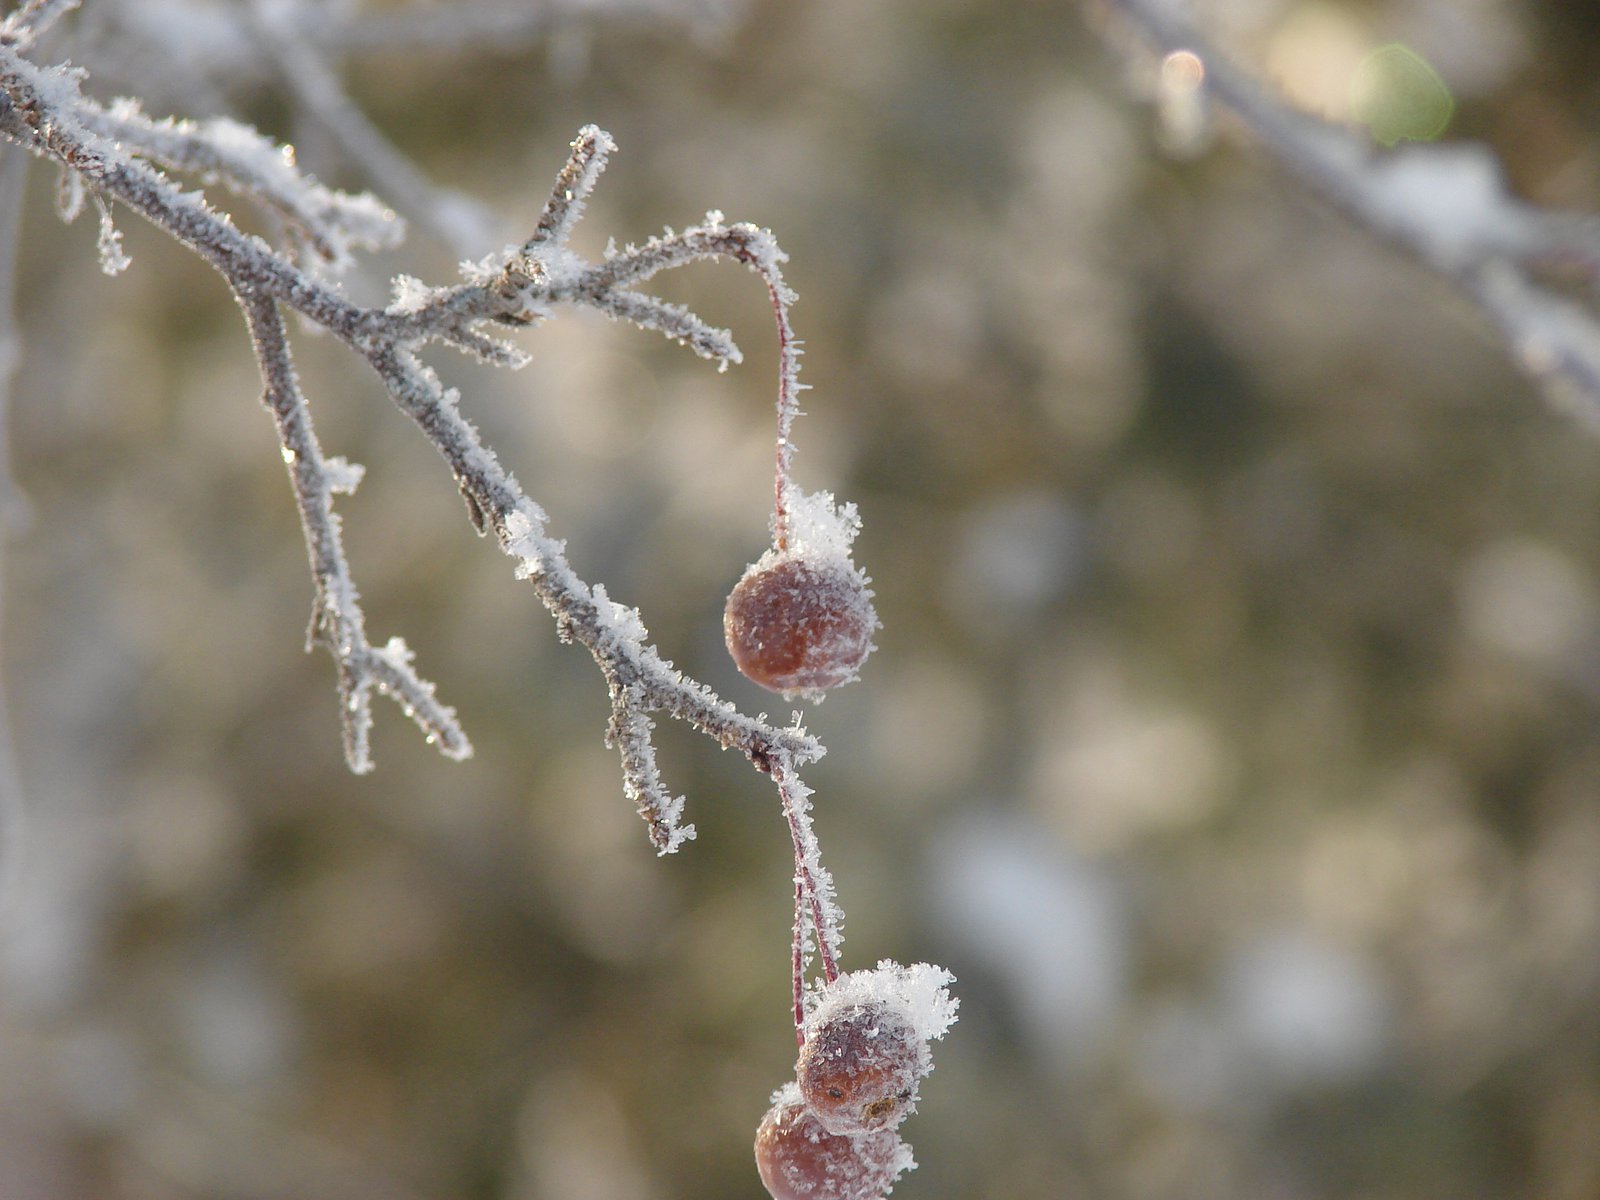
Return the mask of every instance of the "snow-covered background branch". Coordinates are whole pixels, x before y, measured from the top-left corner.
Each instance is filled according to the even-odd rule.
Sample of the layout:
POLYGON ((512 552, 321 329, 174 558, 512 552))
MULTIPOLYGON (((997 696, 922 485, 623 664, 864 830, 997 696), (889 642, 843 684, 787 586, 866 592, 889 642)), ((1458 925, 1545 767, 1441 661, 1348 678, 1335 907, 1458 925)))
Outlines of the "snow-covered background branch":
POLYGON ((1600 327, 1593 293, 1600 284, 1600 214, 1554 211, 1514 196, 1494 148, 1484 141, 1426 144, 1446 131, 1453 104, 1447 84, 1417 52, 1395 42, 1372 50, 1347 80, 1348 110, 1329 114, 1304 110, 1221 52, 1183 9, 1161 0, 1112 0, 1110 6, 1161 60, 1154 73, 1157 99, 1177 149, 1193 151, 1208 131, 1208 109, 1213 103, 1229 112, 1264 154, 1279 161, 1291 175, 1376 235, 1411 254, 1479 305, 1515 359, 1561 409, 1600 432, 1600 327), (1539 278, 1542 271, 1590 294, 1570 300, 1556 283, 1539 278))
MULTIPOLYGON (((910 1133, 923 1163, 895 1197, 1590 1196, 1600 1187, 1599 980, 1600 442, 1542 386, 1587 335, 1600 152, 1591 99, 1599 33, 1585 7, 1514 0, 1204 3, 1188 11, 1196 34, 1164 34, 1173 6, 833 0, 817 4, 578 2, 359 5, 102 0, 61 18, 28 57, 88 69, 92 137, 137 144, 307 269, 354 250, 357 266, 316 302, 334 337, 285 312, 292 359, 257 362, 226 284, 113 200, 126 270, 102 276, 95 196, 63 225, 53 169, 1 145, 0 347, 7 501, 0 663, 36 866, 0 940, 0 1196, 751 1198, 751 1124, 790 1065, 788 848, 771 781, 672 720, 639 721, 641 679, 560 641, 505 555, 471 533, 461 486, 386 395, 429 380, 396 346, 353 355, 335 314, 379 311, 420 338, 435 315, 503 317, 413 346, 544 511, 574 573, 640 610, 663 657, 781 732, 792 708, 739 679, 721 647, 721 599, 767 542, 777 347, 760 280, 729 264, 585 274, 582 265, 720 211, 777 231, 808 352, 796 473, 856 501, 883 629, 865 677, 804 717, 831 753, 805 770, 830 866, 852 914, 846 952, 934 958, 962 979, 963 1017, 910 1133), (374 706, 368 774, 348 773, 330 657, 301 655, 314 584, 274 424, 260 410, 261 372, 305 396, 379 671, 410 652, 473 741, 473 758, 449 762, 392 709, 374 706), (542 209, 573 133, 593 121, 621 146, 577 225, 542 209), (1347 181, 1386 181, 1363 202, 1306 174, 1296 110, 1333 123, 1347 181), (658 862, 636 816, 683 796, 698 840, 658 862), (509 276, 498 258, 462 284, 456 264, 540 237, 563 233, 571 252, 509 276), (1163 53, 1199 47, 1215 105, 1184 91, 1188 65, 1163 53), (290 164, 324 183, 319 193, 280 186, 290 164), (243 127, 295 148, 276 160, 243 127)), ((283 344, 259 295, 245 302, 267 347, 283 344)))

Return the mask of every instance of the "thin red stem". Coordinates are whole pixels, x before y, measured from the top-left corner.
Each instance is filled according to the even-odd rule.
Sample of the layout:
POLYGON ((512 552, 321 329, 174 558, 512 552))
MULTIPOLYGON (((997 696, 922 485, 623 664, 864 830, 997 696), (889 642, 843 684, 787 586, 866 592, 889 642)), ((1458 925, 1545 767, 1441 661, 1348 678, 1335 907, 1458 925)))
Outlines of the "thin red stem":
POLYGON ((799 406, 796 385, 798 367, 795 342, 778 282, 764 275, 774 311, 777 330, 779 357, 779 388, 777 404, 778 423, 775 453, 774 510, 773 530, 775 546, 780 552, 787 549, 789 530, 787 495, 790 486, 789 467, 793 449, 789 434, 799 406))
POLYGON ((805 890, 803 884, 797 876, 795 888, 795 906, 792 953, 794 1011, 797 1045, 803 1047, 805 1043, 804 1025, 805 1019, 804 988, 805 890))
POLYGON ((769 253, 760 253, 752 244, 753 237, 767 239, 771 235, 757 234, 746 226, 711 231, 722 239, 711 243, 713 252, 732 256, 760 275, 768 290, 777 329, 779 381, 777 403, 777 434, 775 466, 773 535, 775 548, 781 552, 788 547, 790 516, 788 500, 790 467, 793 449, 789 434, 794 418, 798 413, 798 394, 799 344, 788 319, 788 292, 776 261, 782 257, 773 244, 769 253))
POLYGON ((779 792, 795 855, 797 894, 797 908, 801 907, 800 898, 804 899, 804 907, 808 910, 822 967, 825 982, 831 984, 837 980, 839 971, 829 938, 825 935, 826 924, 814 876, 805 860, 804 839, 801 831, 800 814, 786 784, 788 777, 783 766, 774 764, 772 776, 779 787, 779 792))

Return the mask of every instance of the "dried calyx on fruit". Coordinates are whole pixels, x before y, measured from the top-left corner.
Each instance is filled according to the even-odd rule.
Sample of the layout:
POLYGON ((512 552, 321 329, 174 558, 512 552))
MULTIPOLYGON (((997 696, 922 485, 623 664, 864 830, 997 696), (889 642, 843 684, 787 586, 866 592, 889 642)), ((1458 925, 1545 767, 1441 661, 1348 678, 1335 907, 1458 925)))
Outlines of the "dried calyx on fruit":
POLYGON ((791 1083, 777 1093, 755 1139, 755 1157, 762 1182, 775 1200, 879 1200, 888 1193, 902 1172, 915 1166, 909 1147, 890 1129, 854 1136, 829 1133, 808 1109, 796 1085, 791 1083))
POLYGON ((809 495, 790 489, 782 535, 775 546, 747 570, 730 595, 724 613, 724 638, 737 667, 751 680, 788 698, 821 699, 824 691, 853 680, 873 647, 871 638, 878 625, 866 576, 850 561, 849 546, 860 526, 853 504, 836 508, 829 493, 809 495))
POLYGON ((823 1126, 834 1134, 853 1135, 896 1127, 914 1108, 919 1081, 933 1069, 929 1041, 941 1037, 955 1018, 956 1002, 948 994, 949 973, 923 963, 907 968, 886 960, 873 970, 848 973, 814 992, 802 1033, 804 1039, 796 1066, 798 1086, 809 1109, 823 1126))

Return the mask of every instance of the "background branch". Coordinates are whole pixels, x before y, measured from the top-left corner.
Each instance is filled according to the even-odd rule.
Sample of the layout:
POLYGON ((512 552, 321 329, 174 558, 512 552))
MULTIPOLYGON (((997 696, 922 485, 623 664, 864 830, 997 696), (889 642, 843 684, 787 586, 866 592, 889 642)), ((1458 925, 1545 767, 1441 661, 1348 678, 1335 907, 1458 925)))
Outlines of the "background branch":
POLYGON ((1458 143, 1379 150, 1367 135, 1299 111, 1234 63, 1188 20, 1183 6, 1156 0, 1105 0, 1158 55, 1193 53, 1204 66, 1202 91, 1230 112, 1259 144, 1297 178, 1371 232, 1397 246, 1433 270, 1483 311, 1519 366, 1539 383, 1554 403, 1600 433, 1600 328, 1591 303, 1577 304, 1539 280, 1534 268, 1578 261, 1592 274, 1600 239, 1596 219, 1547 212, 1512 197, 1493 154, 1487 146, 1458 143))

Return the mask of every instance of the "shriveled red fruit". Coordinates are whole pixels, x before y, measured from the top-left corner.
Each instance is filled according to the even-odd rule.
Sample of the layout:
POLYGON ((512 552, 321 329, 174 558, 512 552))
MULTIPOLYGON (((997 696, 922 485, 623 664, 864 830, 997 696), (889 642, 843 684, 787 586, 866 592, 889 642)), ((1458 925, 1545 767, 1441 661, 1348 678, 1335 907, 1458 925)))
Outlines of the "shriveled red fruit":
POLYGON ((854 679, 872 648, 871 636, 878 623, 864 579, 846 559, 797 555, 774 557, 769 555, 748 570, 729 596, 724 615, 725 640, 738 669, 752 681, 786 696, 815 695, 854 679))
POLYGON ((759 1175, 774 1200, 878 1200, 888 1193, 901 1171, 912 1165, 909 1151, 894 1132, 885 1130, 853 1137, 829 1133, 808 1110, 792 1083, 780 1092, 758 1130, 754 1148, 759 1175))
POLYGON ((917 1081, 931 1066, 926 1044, 897 1006, 881 1000, 866 1000, 826 1013, 809 1028, 796 1065, 798 1085, 807 1105, 824 1127, 834 1134, 852 1134, 894 1127, 908 1114, 915 1099, 917 1081))

